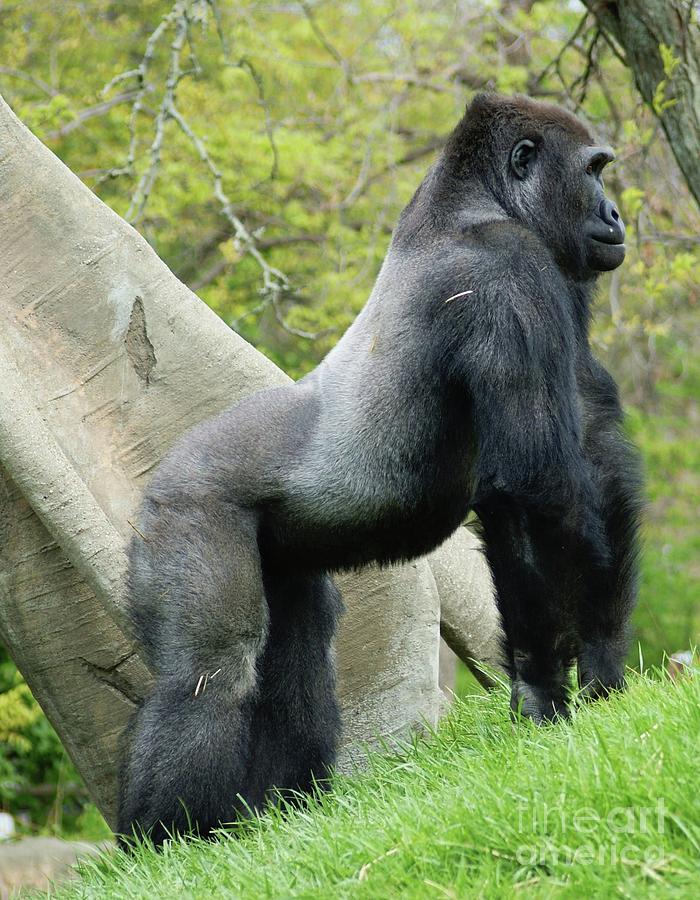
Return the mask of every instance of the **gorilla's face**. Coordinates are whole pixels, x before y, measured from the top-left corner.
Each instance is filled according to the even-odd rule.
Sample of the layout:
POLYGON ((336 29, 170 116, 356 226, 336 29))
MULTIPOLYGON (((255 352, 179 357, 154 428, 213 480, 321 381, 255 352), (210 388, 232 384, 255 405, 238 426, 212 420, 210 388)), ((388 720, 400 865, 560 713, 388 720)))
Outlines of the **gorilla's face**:
POLYGON ((592 198, 589 211, 582 228, 582 240, 584 245, 587 267, 596 272, 613 270, 621 264, 625 256, 625 226, 616 205, 605 196, 601 174, 604 167, 614 159, 614 154, 609 147, 586 147, 581 149, 579 160, 580 166, 585 170, 586 189, 592 198))
POLYGON ((510 152, 511 195, 515 198, 520 218, 542 236, 563 268, 584 276, 617 268, 625 258, 625 227, 616 205, 606 197, 602 179, 603 168, 615 158, 611 148, 582 142, 562 129, 543 129, 540 133, 518 140, 510 152))

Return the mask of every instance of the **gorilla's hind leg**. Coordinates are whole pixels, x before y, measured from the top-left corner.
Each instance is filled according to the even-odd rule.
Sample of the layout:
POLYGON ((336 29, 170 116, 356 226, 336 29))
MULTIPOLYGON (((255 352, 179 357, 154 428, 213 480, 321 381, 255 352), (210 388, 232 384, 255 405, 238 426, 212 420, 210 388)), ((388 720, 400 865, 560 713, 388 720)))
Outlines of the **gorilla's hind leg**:
POLYGON ((578 673, 582 699, 594 699, 607 696, 611 691, 622 689, 625 684, 624 670, 629 643, 630 618, 636 604, 637 592, 639 540, 638 532, 642 509, 640 464, 637 456, 620 433, 617 421, 612 424, 600 416, 587 438, 587 450, 596 479, 600 485, 601 509, 610 555, 607 565, 593 568, 578 610, 580 643, 578 658, 578 673))
POLYGON ((318 785, 322 787, 335 761, 336 747, 340 729, 340 718, 335 691, 335 666, 333 640, 342 605, 339 593, 328 574, 310 575, 266 575, 264 581, 270 616, 268 639, 259 667, 259 689, 251 723, 251 743, 250 764, 247 781, 256 797, 274 799, 270 794, 281 794, 288 802, 310 792, 318 785))
POLYGON ((131 592, 136 622, 156 677, 155 688, 131 722, 122 772, 119 831, 123 835, 146 833, 158 845, 172 832, 190 832, 204 836, 217 826, 246 814, 246 804, 255 805, 247 784, 250 747, 250 729, 257 688, 257 664, 266 640, 268 620, 254 521, 231 505, 212 502, 200 508, 193 504, 186 511, 164 508, 151 520, 144 520, 146 540, 131 547, 131 592))

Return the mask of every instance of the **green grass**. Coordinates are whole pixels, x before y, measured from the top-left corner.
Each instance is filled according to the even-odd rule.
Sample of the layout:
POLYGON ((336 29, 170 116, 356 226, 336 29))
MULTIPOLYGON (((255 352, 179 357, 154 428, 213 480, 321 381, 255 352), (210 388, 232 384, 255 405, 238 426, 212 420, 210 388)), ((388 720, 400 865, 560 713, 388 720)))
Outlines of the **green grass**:
POLYGON ((214 844, 177 841, 159 855, 144 846, 132 857, 116 852, 83 867, 81 880, 60 890, 59 898, 153 898, 282 897, 325 898, 562 897, 689 897, 695 893, 700 875, 700 809, 697 802, 700 676, 676 681, 635 676, 627 694, 577 710, 573 722, 542 729, 509 721, 505 691, 460 699, 437 733, 394 756, 371 755, 368 775, 339 779, 335 790, 305 810, 271 814, 214 844))

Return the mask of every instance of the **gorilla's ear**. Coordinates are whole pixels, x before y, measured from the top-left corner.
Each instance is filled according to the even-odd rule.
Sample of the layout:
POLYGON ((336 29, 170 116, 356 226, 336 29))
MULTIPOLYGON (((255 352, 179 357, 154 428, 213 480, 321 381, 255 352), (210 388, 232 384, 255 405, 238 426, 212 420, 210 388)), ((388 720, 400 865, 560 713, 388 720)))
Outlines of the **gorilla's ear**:
POLYGON ((513 172, 518 178, 523 179, 527 176, 529 169, 536 157, 537 152, 535 143, 531 140, 527 139, 523 139, 517 143, 511 151, 510 160, 510 165, 513 172))

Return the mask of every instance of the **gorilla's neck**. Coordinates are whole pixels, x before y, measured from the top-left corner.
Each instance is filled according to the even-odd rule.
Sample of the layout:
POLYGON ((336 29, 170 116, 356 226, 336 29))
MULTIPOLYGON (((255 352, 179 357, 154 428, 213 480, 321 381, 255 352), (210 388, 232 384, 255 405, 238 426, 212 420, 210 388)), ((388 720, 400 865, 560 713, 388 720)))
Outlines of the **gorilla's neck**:
POLYGON ((566 279, 570 287, 570 295, 573 303, 574 319, 578 334, 579 341, 583 341, 587 345, 588 343, 593 301, 598 277, 594 276, 584 279, 570 277, 566 279))

